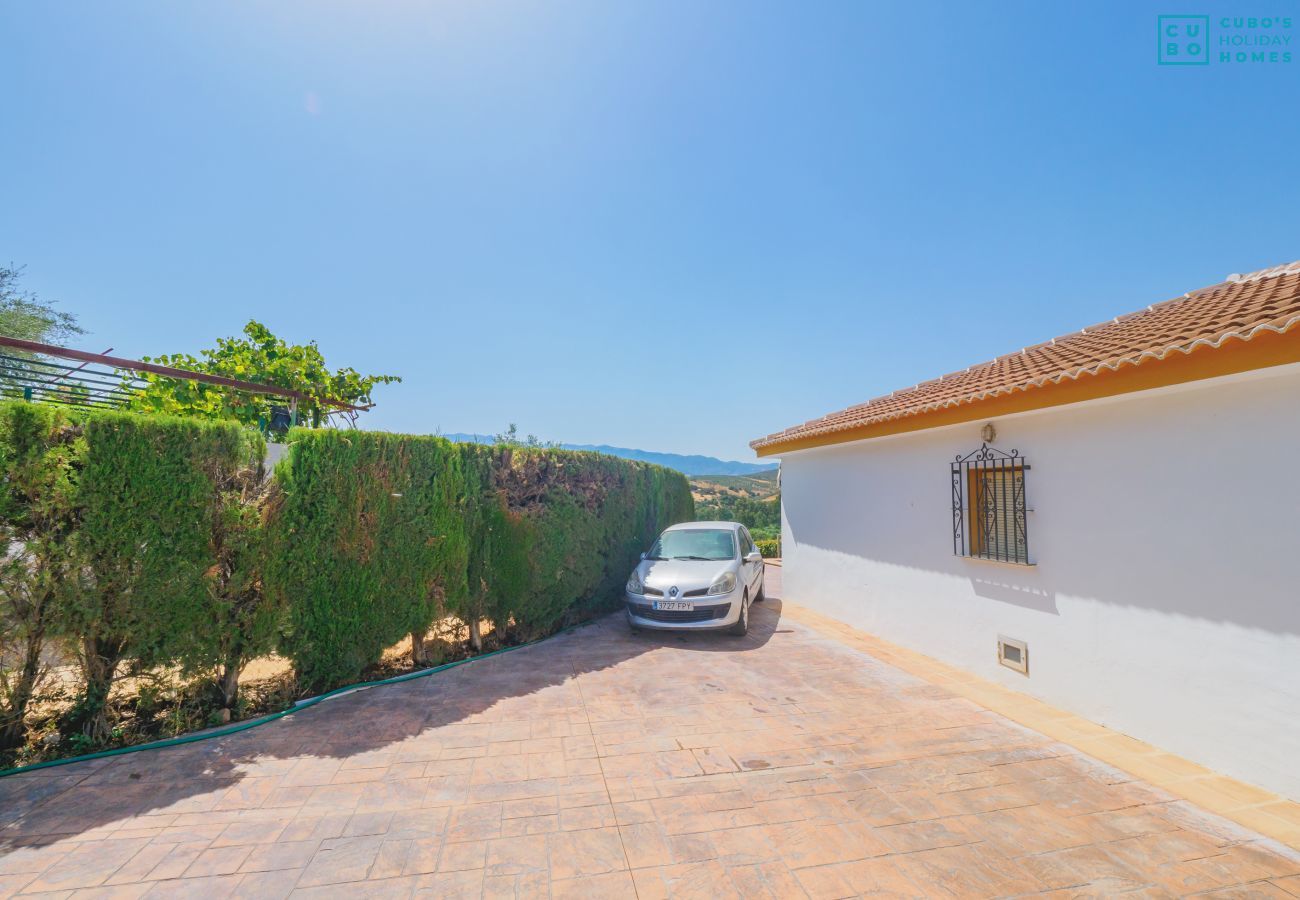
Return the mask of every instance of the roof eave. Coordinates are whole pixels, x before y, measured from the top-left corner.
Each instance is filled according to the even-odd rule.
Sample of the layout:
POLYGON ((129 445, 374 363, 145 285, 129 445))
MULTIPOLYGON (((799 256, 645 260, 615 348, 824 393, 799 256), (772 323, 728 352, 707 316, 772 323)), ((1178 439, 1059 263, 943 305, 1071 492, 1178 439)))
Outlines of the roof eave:
POLYGON ((935 407, 837 428, 765 437, 749 443, 759 457, 897 434, 1147 390, 1275 366, 1300 362, 1300 316, 1280 326, 1264 325, 1245 333, 1233 333, 1214 340, 1198 340, 1185 347, 1175 347, 1052 377, 994 393, 940 404, 935 407))

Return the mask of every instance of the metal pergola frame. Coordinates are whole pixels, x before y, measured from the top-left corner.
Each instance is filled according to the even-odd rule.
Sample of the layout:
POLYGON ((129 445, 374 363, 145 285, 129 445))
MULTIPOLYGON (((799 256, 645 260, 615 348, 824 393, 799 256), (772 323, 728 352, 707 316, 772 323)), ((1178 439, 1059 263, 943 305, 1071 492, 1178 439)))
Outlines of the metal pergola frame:
MULTIPOLYGON (((128 404, 136 392, 145 388, 146 380, 134 374, 143 372, 186 381, 200 382, 235 391, 264 395, 284 400, 296 416, 297 401, 312 399, 299 391, 130 359, 94 353, 0 335, 0 392, 14 398, 92 408, 121 408, 128 404), (76 364, 53 362, 42 357, 72 361, 76 364)), ((334 400, 324 400, 325 404, 351 419, 358 413, 371 409, 373 404, 360 406, 334 400)))

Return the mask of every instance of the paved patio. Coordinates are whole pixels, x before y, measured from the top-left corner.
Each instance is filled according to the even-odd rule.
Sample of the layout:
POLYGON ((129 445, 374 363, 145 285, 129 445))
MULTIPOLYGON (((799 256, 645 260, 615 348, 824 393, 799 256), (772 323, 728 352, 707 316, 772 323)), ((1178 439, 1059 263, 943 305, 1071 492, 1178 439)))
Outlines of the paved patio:
POLYGON ((756 611, 750 637, 629 634, 618 616, 542 644, 410 683, 350 695, 231 738, 0 779, 0 896, 44 892, 67 896, 483 896, 700 897, 989 896, 1032 894, 1177 896, 1200 892, 1237 897, 1300 896, 1300 862, 1294 853, 922 680, 781 617, 779 570, 770 570, 771 600, 756 611))

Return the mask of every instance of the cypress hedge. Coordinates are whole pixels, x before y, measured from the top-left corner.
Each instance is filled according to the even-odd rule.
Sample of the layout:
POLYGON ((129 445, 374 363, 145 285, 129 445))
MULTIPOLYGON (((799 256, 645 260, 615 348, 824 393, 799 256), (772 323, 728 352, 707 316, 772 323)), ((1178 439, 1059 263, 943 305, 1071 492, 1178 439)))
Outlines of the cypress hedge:
POLYGON ((260 436, 234 423, 97 411, 85 417, 84 446, 76 491, 79 525, 73 539, 78 574, 69 592, 63 627, 77 642, 85 677, 85 691, 71 724, 93 739, 102 740, 110 729, 104 708, 113 681, 125 659, 141 667, 169 664, 194 672, 219 662, 224 617, 219 592, 212 590, 216 555, 212 532, 225 513, 225 493, 236 471, 258 466, 264 450, 260 436))
POLYGON ((124 662, 140 667, 165 664, 196 672, 221 662, 223 641, 236 625, 225 611, 217 573, 219 530, 229 514, 231 486, 240 473, 259 469, 264 447, 259 436, 233 424, 99 411, 69 410, 37 404, 0 403, 0 451, 5 477, 0 523, 4 528, 6 568, 0 609, 6 636, 21 634, 23 667, 16 673, 3 673, 4 685, 17 685, 22 703, 10 703, 8 729, 22 731, 21 710, 34 685, 25 665, 48 637, 59 637, 80 660, 84 677, 83 692, 65 724, 100 742, 110 731, 104 705, 124 662))
POLYGON ((593 453, 535 448, 487 448, 493 455, 493 491, 504 501, 507 513, 516 516, 528 557, 525 591, 512 591, 509 606, 497 612, 496 625, 512 621, 523 639, 532 639, 607 608, 609 599, 617 596, 640 551, 646 549, 663 527, 693 517, 693 502, 685 475, 664 468, 593 453))
POLYGON ((49 640, 58 640, 83 664, 83 691, 61 727, 85 735, 80 747, 104 742, 112 727, 105 706, 118 674, 163 666, 212 677, 227 709, 236 703, 239 671, 248 660, 277 648, 290 656, 303 690, 318 690, 354 681, 391 646, 410 634, 415 664, 425 663, 424 638, 433 623, 451 616, 468 625, 475 649, 482 647, 480 622, 489 622, 503 641, 533 639, 611 607, 629 570, 660 529, 693 516, 692 498, 684 475, 655 466, 585 452, 451 443, 440 438, 353 431, 296 429, 288 434, 289 450, 269 480, 261 467, 266 448, 258 435, 234 423, 106 411, 70 410, 32 403, 0 403, 0 730, 0 749, 23 742, 25 708, 35 690, 41 654, 49 640))
POLYGON ((353 680, 387 648, 414 631, 423 635, 435 619, 463 603, 467 590, 468 539, 465 513, 474 500, 457 447, 441 438, 404 436, 375 432, 295 429, 288 434, 289 452, 274 474, 281 494, 272 502, 267 523, 264 589, 270 599, 288 608, 288 627, 281 647, 292 659, 302 684, 316 689, 353 680))
POLYGON ((43 654, 60 621, 72 564, 69 542, 76 529, 74 465, 80 460, 83 447, 80 424, 59 406, 4 402, 0 407, 0 585, 0 750, 18 747, 25 741, 25 714, 44 677, 43 654))
POLYGON ((365 432, 297 429, 289 434, 290 451, 275 472, 281 495, 273 502, 267 524, 264 586, 269 598, 288 607, 289 622, 282 645, 305 687, 319 689, 355 680, 387 648, 409 633, 418 658, 423 635, 436 620, 452 615, 468 625, 475 648, 481 648, 480 620, 517 639, 532 639, 608 608, 639 553, 662 527, 691 517, 693 504, 685 476, 659 467, 583 452, 452 443, 440 438, 365 432))

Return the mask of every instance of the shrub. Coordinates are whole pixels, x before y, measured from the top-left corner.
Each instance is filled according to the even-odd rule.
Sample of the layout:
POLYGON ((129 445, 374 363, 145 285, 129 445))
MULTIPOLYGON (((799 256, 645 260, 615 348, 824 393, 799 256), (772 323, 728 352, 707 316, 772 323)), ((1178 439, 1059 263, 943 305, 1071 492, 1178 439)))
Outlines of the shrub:
POLYGON ((71 717, 71 725, 98 742, 110 733, 104 705, 121 663, 129 659, 140 667, 173 662, 190 671, 212 665, 220 655, 218 636, 223 621, 210 583, 217 560, 213 544, 214 521, 223 515, 223 494, 236 471, 257 464, 262 452, 261 438, 233 423, 96 411, 86 416, 83 453, 74 494, 80 523, 71 541, 78 572, 67 601, 63 627, 77 642, 85 677, 85 691, 71 717))
POLYGON ((779 538, 769 539, 761 539, 755 538, 755 545, 764 558, 780 558, 781 554, 781 542, 779 538))
POLYGON ((686 477, 665 468, 593 453, 543 448, 494 448, 494 483, 527 548, 527 588, 508 593, 505 607, 497 610, 497 625, 511 621, 522 639, 536 638, 609 607, 638 557, 663 527, 693 517, 693 503, 686 477))
POLYGON ((466 517, 470 543, 468 562, 467 594, 462 604, 451 606, 448 610, 468 625, 471 644, 477 651, 482 649, 480 622, 485 619, 495 623, 507 623, 510 619, 513 599, 528 594, 532 578, 533 532, 521 513, 508 509, 504 493, 495 489, 495 477, 502 450, 477 444, 459 444, 475 501, 467 504, 466 517))
POLYGON ((288 629, 282 644, 305 688, 321 688, 350 681, 379 659, 384 649, 415 631, 422 636, 447 607, 462 604, 467 593, 468 542, 465 513, 476 501, 458 449, 445 439, 373 432, 295 429, 288 435, 290 450, 275 472, 279 495, 268 514, 263 586, 271 601, 288 608, 288 629))
POLYGON ((57 628, 70 568, 69 544, 77 519, 73 493, 75 468, 82 450, 81 426, 60 407, 22 403, 0 403, 0 678, 0 750, 21 745, 25 739, 26 709, 44 678, 42 655, 48 639, 57 628))

